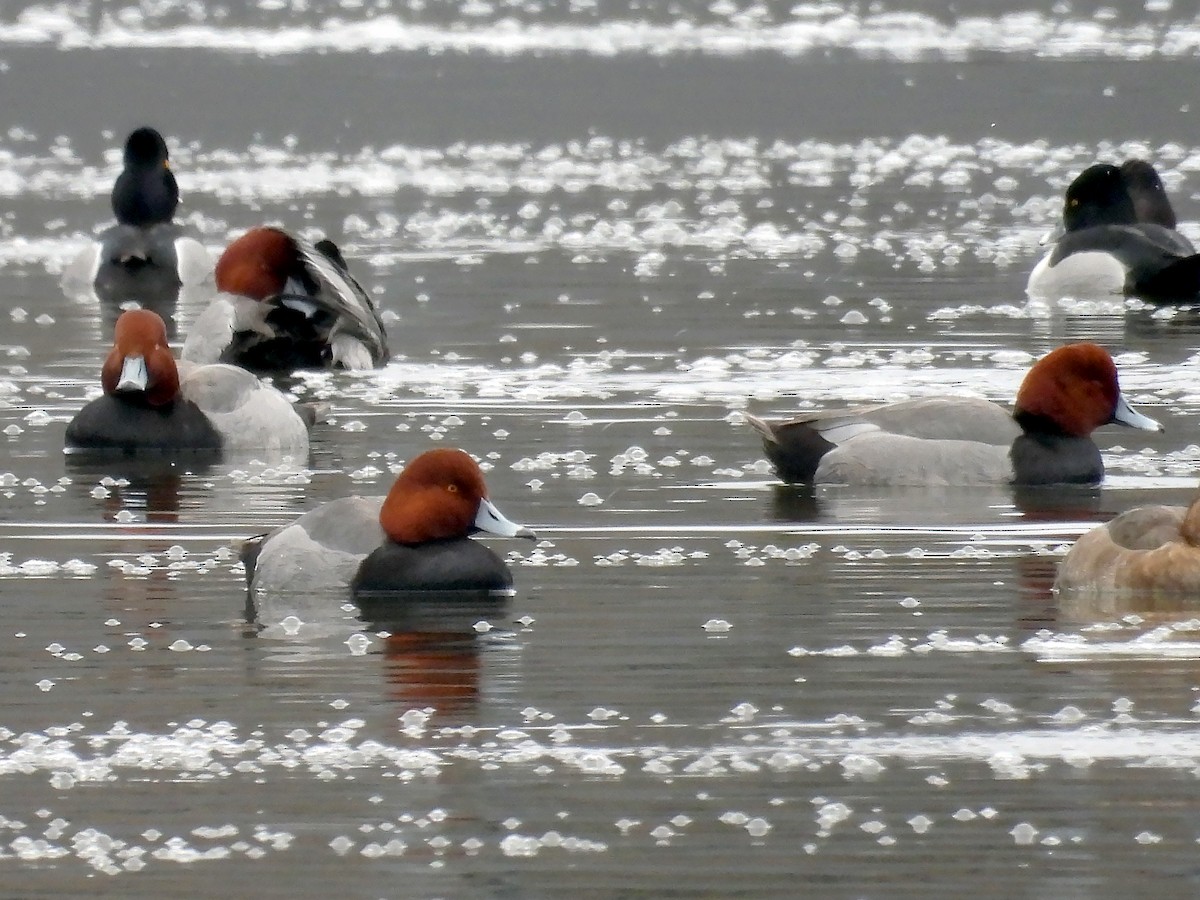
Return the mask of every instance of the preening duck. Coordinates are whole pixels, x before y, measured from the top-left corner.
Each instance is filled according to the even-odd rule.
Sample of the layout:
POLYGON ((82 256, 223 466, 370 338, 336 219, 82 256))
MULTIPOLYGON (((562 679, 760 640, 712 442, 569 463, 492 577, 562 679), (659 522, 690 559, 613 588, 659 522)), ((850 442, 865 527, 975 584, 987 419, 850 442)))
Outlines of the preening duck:
POLYGON ((299 368, 369 369, 383 365, 389 357, 385 328, 370 298, 351 274, 337 246, 327 239, 314 244, 276 227, 256 227, 231 243, 217 262, 215 273, 218 294, 192 325, 182 350, 182 359, 203 363, 230 362, 258 371, 289 371, 299 368))

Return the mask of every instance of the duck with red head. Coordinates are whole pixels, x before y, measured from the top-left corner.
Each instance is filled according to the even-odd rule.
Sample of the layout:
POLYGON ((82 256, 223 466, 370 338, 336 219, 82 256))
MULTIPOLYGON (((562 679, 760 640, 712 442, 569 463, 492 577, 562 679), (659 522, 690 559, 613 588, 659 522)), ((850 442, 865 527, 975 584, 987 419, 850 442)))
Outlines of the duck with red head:
POLYGON ((448 593, 493 594, 512 590, 512 577, 506 565, 492 550, 469 537, 477 531, 507 537, 535 538, 532 531, 505 518, 490 500, 479 465, 466 453, 456 448, 428 450, 410 461, 397 478, 386 498, 353 496, 326 503, 279 530, 247 542, 243 551, 251 600, 260 623, 269 624, 279 616, 296 613, 308 597, 309 609, 329 608, 330 593, 355 596, 448 593))
POLYGON ((299 368, 368 369, 384 365, 389 355, 383 323, 368 295, 350 274, 341 253, 330 240, 312 244, 277 227, 257 227, 231 243, 218 261, 215 273, 218 294, 192 325, 182 350, 182 358, 199 363, 230 362, 257 371, 289 371, 299 368))
POLYGON ((782 479, 789 482, 871 485, 956 485, 1013 483, 1017 485, 1096 484, 1104 477, 1100 452, 1090 434, 1104 424, 1119 424, 1144 430, 1161 431, 1159 423, 1133 410, 1120 392, 1116 367, 1107 351, 1092 343, 1077 343, 1058 348, 1039 360, 1028 372, 1019 389, 1013 413, 983 399, 959 397, 932 397, 873 407, 830 412, 773 424, 749 415, 747 421, 762 435, 764 450, 782 479))
POLYGON ((1176 217, 1158 172, 1145 160, 1131 159, 1119 166, 1099 164, 1088 167, 1068 186, 1063 211, 1061 232, 1057 234, 1053 245, 1032 271, 1025 291, 1037 299, 1096 299, 1126 295, 1158 303, 1193 303, 1200 299, 1200 259, 1191 243, 1175 229, 1176 217))
POLYGON ((243 369, 227 365, 185 366, 182 372, 171 354, 163 319, 151 310, 137 309, 124 312, 116 322, 113 345, 100 371, 103 394, 85 405, 69 423, 65 437, 67 450, 117 451, 122 453, 239 450, 261 450, 295 454, 307 450, 308 438, 306 422, 284 395, 243 369))
POLYGON ((117 224, 101 233, 96 243, 81 253, 65 270, 62 281, 68 289, 91 288, 101 299, 119 303, 133 298, 146 306, 162 308, 175 300, 182 285, 199 285, 212 275, 212 262, 203 246, 172 220, 181 196, 170 165, 167 145, 161 134, 152 127, 139 127, 128 136, 123 151, 123 168, 114 185, 110 200, 117 224))

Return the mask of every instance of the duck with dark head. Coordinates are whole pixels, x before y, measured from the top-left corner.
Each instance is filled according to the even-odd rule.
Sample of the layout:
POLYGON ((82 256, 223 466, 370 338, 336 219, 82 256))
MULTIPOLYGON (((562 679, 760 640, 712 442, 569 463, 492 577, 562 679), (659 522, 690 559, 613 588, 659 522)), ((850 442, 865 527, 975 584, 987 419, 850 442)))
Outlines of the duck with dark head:
POLYGON ((1062 231, 1029 276, 1026 289, 1031 297, 1042 299, 1099 299, 1116 296, 1130 296, 1156 303, 1194 303, 1200 301, 1200 259, 1190 241, 1176 230, 1176 216, 1158 172, 1146 160, 1132 159, 1118 166, 1102 163, 1089 166, 1069 184, 1063 203, 1062 231))
POLYGON ((170 165, 168 147, 162 135, 152 127, 134 129, 125 142, 122 167, 111 192, 111 207, 117 223, 107 229, 69 265, 63 276, 64 287, 73 292, 83 289, 93 291, 100 299, 115 306, 132 301, 157 312, 169 321, 173 314, 175 302, 182 286, 203 284, 212 274, 212 262, 203 246, 174 221, 181 193, 170 165))

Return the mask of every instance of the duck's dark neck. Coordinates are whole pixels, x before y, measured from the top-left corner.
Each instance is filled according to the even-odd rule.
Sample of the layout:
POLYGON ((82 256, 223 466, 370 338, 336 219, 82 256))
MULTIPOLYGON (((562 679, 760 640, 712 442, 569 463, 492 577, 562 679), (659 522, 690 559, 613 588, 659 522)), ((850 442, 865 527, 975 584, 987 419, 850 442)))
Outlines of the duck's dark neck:
POLYGON ((1078 437, 1047 433, 1027 431, 1014 440, 1010 450, 1010 457, 1014 474, 1014 483, 1018 485, 1095 484, 1102 480, 1104 472, 1100 451, 1090 437, 1078 437))

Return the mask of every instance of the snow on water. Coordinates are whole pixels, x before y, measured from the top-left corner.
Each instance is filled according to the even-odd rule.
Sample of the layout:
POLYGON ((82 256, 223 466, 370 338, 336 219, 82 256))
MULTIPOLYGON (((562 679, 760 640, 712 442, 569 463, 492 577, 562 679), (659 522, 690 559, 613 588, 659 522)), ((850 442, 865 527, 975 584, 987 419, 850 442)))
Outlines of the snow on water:
POLYGON ((502 56, 555 53, 612 56, 623 54, 672 55, 694 53, 728 56, 768 53, 796 57, 839 50, 869 58, 920 59, 964 59, 980 53, 1069 59, 1083 57, 1142 59, 1153 55, 1187 57, 1200 46, 1200 20, 1163 8, 1126 22, 1113 9, 1088 10, 1060 4, 1049 10, 960 15, 952 20, 895 4, 871 4, 865 13, 859 3, 779 4, 777 10, 760 3, 671 4, 667 15, 632 4, 601 5, 589 1, 519 3, 467 0, 457 5, 410 2, 402 13, 382 12, 368 4, 271 1, 230 21, 229 13, 215 14, 202 3, 129 5, 96 16, 91 3, 32 3, 0 23, 0 45, 51 45, 62 49, 155 48, 195 49, 272 56, 319 52, 348 53, 368 52, 481 53, 502 56))

